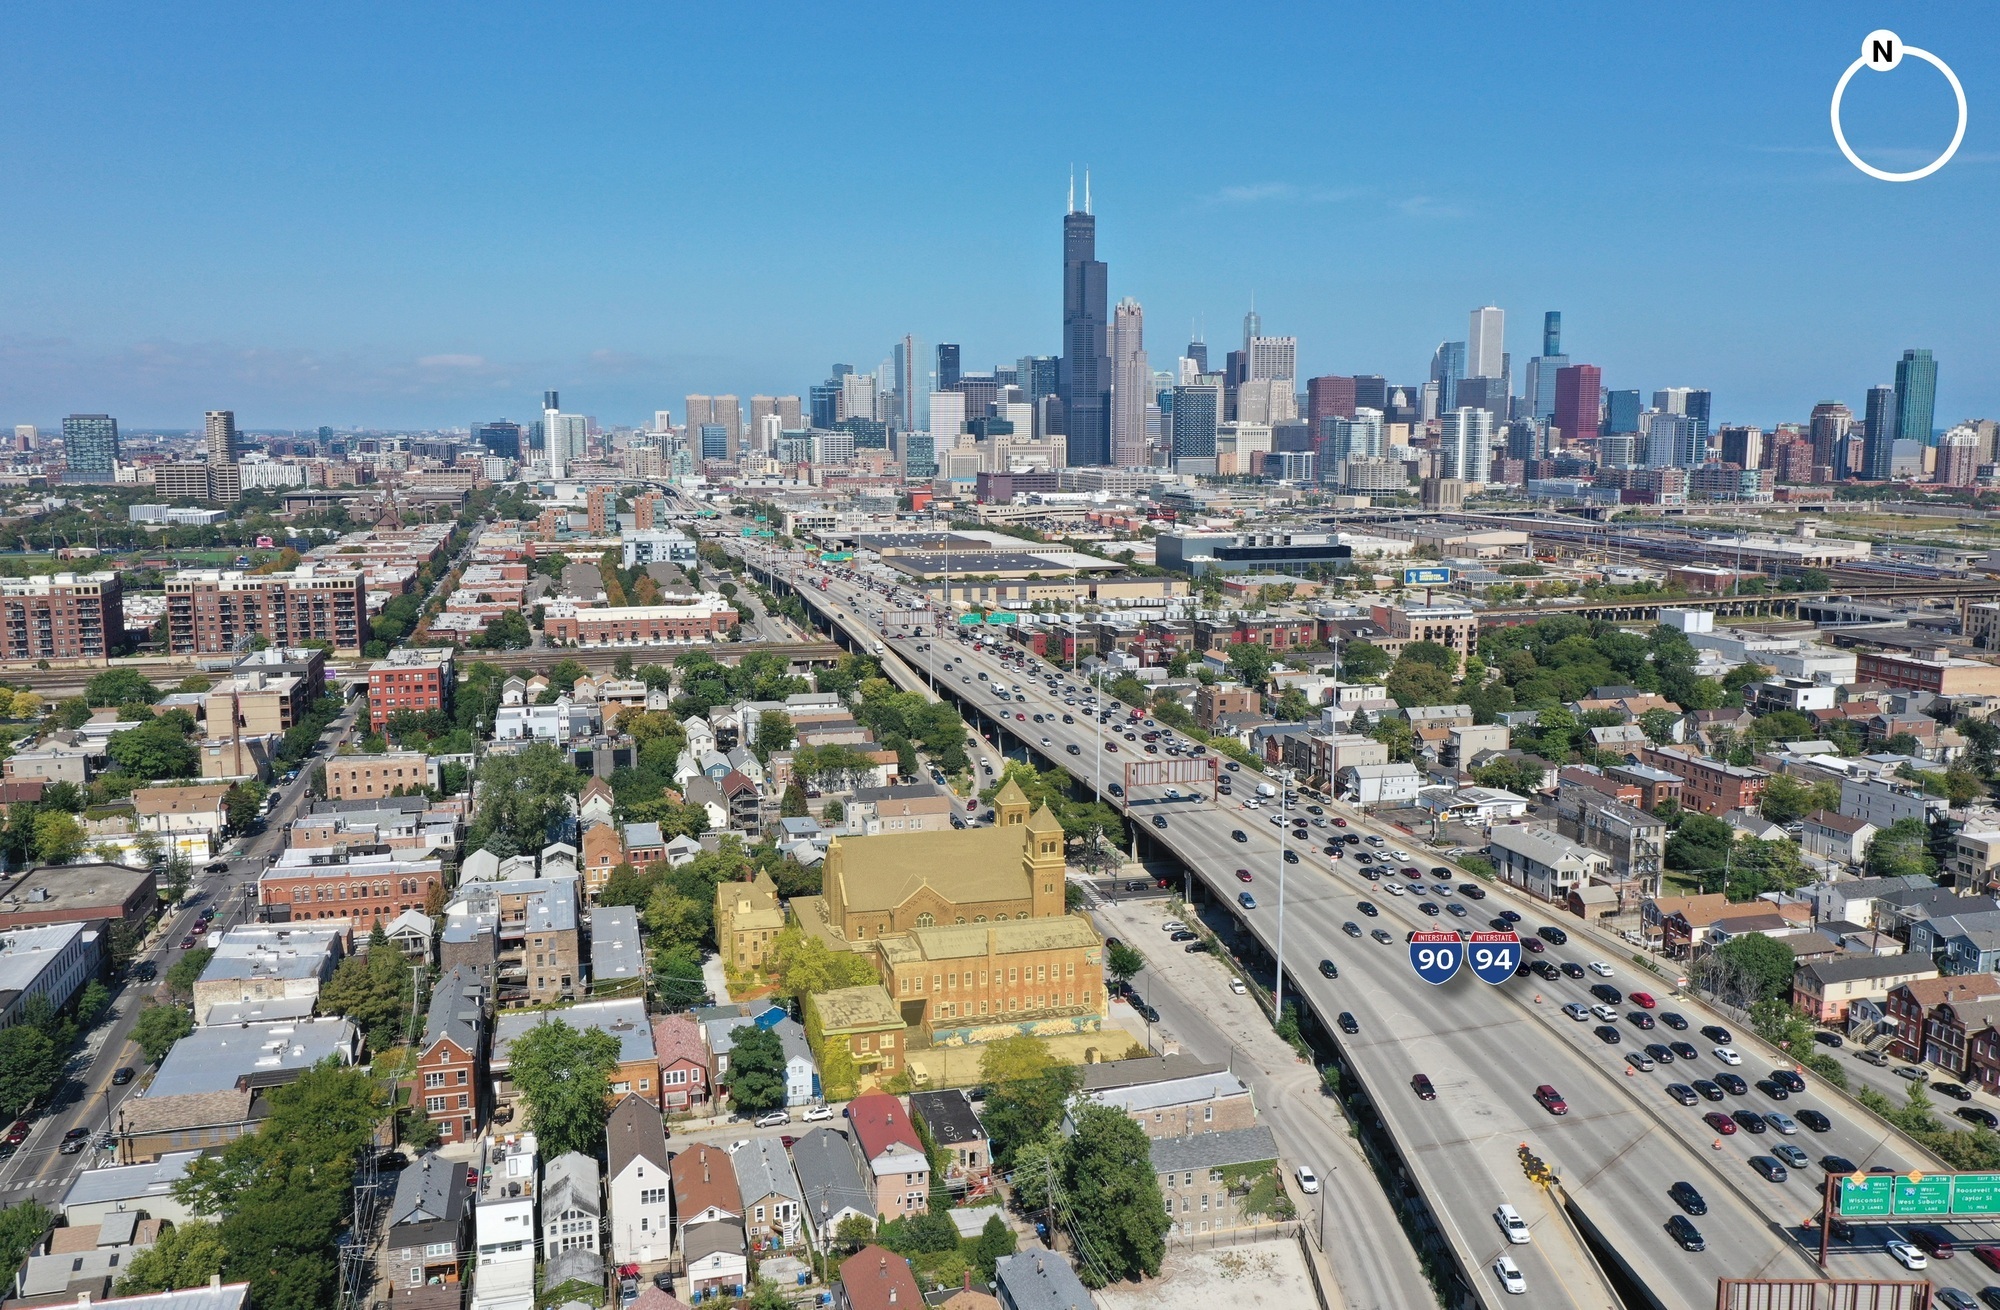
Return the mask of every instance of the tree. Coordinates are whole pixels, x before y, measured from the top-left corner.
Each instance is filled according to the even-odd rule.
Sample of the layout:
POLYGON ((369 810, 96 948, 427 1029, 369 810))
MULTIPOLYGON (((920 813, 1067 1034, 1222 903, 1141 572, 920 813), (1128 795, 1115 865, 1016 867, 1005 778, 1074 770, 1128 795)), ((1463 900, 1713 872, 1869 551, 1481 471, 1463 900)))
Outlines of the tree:
POLYGON ((807 817, 809 812, 807 798, 797 782, 789 782, 785 788, 780 802, 780 817, 785 818, 807 817))
POLYGON ((28 1254, 52 1228, 57 1217, 55 1212, 32 1200, 26 1200, 0 1211, 0 1267, 17 1270, 28 1254))
POLYGON ((54 1089, 61 1075, 62 1055, 48 1034, 25 1022, 0 1032, 0 1113, 10 1118, 16 1117, 29 1106, 45 1099, 54 1089))
POLYGON ((176 710, 128 730, 112 733, 107 742, 107 752, 123 771, 139 778, 162 779, 194 777, 199 769, 199 752, 189 741, 186 717, 176 710))
POLYGON ((193 1030, 192 1017, 185 1008, 175 1005, 151 1005, 140 1011, 131 1032, 132 1040, 139 1045, 150 1063, 159 1064, 173 1044, 193 1030))
POLYGON ((227 1252, 216 1224, 203 1220, 193 1220, 163 1231, 155 1245, 133 1256, 124 1275, 116 1284, 117 1295, 124 1296, 206 1287, 211 1277, 220 1275, 227 1261, 227 1252))
POLYGON ((1269 647, 1257 642, 1235 642, 1228 646, 1226 654, 1232 672, 1244 686, 1254 689, 1261 689, 1268 679, 1275 657, 1269 647))
POLYGON ((1385 714, 1374 726, 1368 735, 1385 745, 1390 762, 1410 762, 1414 755, 1414 732, 1408 721, 1401 717, 1385 714))
POLYGON ((1686 813, 1667 841, 1664 854, 1667 867, 1672 870, 1703 872, 1714 871, 1719 890, 1722 870, 1733 846, 1734 832, 1722 821, 1706 815, 1686 813))
POLYGON ((1741 970, 1753 981, 1760 1000, 1789 996, 1796 960, 1791 950, 1777 939, 1754 933, 1735 937, 1718 948, 1714 954, 1730 967, 1741 970))
POLYGON ((88 839, 80 823, 68 813, 46 810, 34 816, 34 845, 37 858, 46 864, 65 864, 75 861, 84 853, 88 839))
POLYGON ((848 1215, 835 1228, 834 1239, 837 1244, 851 1251, 874 1240, 875 1234, 875 1222, 863 1215, 848 1215))
POLYGON ((54 716, 56 723, 62 728, 74 730, 89 722, 92 716, 92 708, 88 700, 80 696, 66 699, 58 703, 54 716))
POLYGON ((733 1029, 726 1089, 738 1112, 754 1116, 784 1106, 787 1094, 786 1059, 781 1040, 774 1030, 753 1025, 745 1025, 733 1029))
POLYGON ((193 986, 214 956, 214 950, 206 947, 197 947, 186 952, 166 971, 165 979, 171 993, 177 996, 191 996, 193 986))
POLYGON ((1650 742, 1660 745, 1673 740, 1675 731, 1680 722, 1681 716, 1664 708, 1653 708, 1639 715, 1638 724, 1650 742))
POLYGON ((878 977, 866 957, 851 951, 833 951, 818 937, 808 934, 794 922, 780 931, 770 955, 778 979, 777 994, 785 998, 802 1002, 805 997, 845 987, 865 985, 878 977))
POLYGON ((86 685, 84 697, 87 704, 94 707, 118 706, 128 704, 152 704, 161 697, 158 689, 134 669, 109 669, 94 675, 86 685))
POLYGON ((227 821, 231 830, 238 833, 248 832, 254 825, 261 813, 263 803, 269 789, 259 781, 251 780, 231 786, 224 798, 227 821))
POLYGON ((1369 681, 1380 677, 1392 667, 1394 660, 1381 648, 1363 639, 1343 644, 1341 649, 1340 676, 1350 682, 1369 681))
POLYGON ((410 965, 384 941, 378 950, 373 942, 367 954, 345 958, 321 989, 318 1004, 320 1014, 345 1016, 366 1033, 370 1049, 379 1053, 403 1038, 410 1014, 413 979, 410 965))
POLYGON ((983 1119, 990 1133, 995 1161, 1003 1168, 1011 1167, 1014 1151, 1023 1143, 1045 1134, 1059 1122, 1064 1106, 1081 1079, 1075 1067, 1058 1064, 1042 1043, 1029 1036, 1008 1037, 988 1046, 981 1059, 981 1078, 988 1090, 983 1119))
POLYGON ((1838 783, 1832 780, 1808 785, 1786 774, 1774 774, 1767 780, 1765 790, 1760 799, 1759 810, 1763 817, 1775 823, 1788 825, 1819 809, 1837 813, 1840 801, 1838 783))
POLYGON ((1929 831, 1923 821, 1914 817, 1904 817, 1876 833, 1869 841, 1864 858, 1864 866, 1868 876, 1889 877, 1913 875, 1929 878, 1935 875, 1937 865, 1929 851, 1929 831))
POLYGON ((1121 942, 1110 947, 1106 957, 1106 969, 1122 992, 1129 980, 1145 967, 1144 955, 1135 948, 1121 942))
POLYGON ((98 1023, 109 1009, 110 1001, 110 991, 101 981, 94 979, 83 989, 76 1008, 76 1023, 79 1031, 87 1031, 98 1023))
POLYGON ((1145 1130, 1120 1109, 1087 1100, 1073 1114, 1075 1130, 1063 1147, 1063 1193, 1059 1201, 1066 1222, 1086 1255, 1077 1272, 1086 1283, 1101 1286, 1110 1281, 1158 1275, 1164 1255, 1165 1235, 1173 1222, 1165 1213, 1145 1130))
POLYGON ((981 1278, 989 1283, 992 1279, 998 1260, 1016 1252, 1018 1241, 1015 1231, 996 1213, 989 1218, 975 1242, 974 1256, 981 1278))
POLYGON ((528 1107, 530 1120, 546 1159, 571 1151, 594 1156, 601 1145, 612 1071, 618 1066, 619 1040, 601 1029, 576 1029, 560 1019, 550 1019, 517 1039, 511 1049, 512 1078, 528 1107))
POLYGON ((1450 674, 1435 664, 1409 658, 1406 652, 1389 674, 1384 683, 1390 695, 1402 708, 1450 703, 1455 691, 1450 674))
POLYGON ((513 754, 488 753, 477 769, 482 803, 468 830, 465 850, 487 849, 502 857, 525 852, 539 852, 556 825, 569 817, 571 800, 583 781, 564 753, 551 743, 539 742, 513 754))

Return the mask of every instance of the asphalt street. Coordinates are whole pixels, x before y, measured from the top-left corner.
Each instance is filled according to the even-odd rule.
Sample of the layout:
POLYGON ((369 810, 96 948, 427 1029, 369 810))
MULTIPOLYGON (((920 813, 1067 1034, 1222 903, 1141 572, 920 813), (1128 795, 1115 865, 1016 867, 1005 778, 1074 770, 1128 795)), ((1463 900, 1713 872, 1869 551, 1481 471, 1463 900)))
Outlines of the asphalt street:
MULTIPOLYGON (((1459 1248, 1481 1269, 1506 1248, 1490 1217, 1493 1205, 1528 1195, 1514 1151, 1524 1141, 1550 1160, 1576 1203, 1645 1283, 1676 1304, 1712 1301, 1716 1276, 1800 1276, 1813 1274, 1794 1227, 1817 1208, 1821 1173, 1816 1163, 1775 1184, 1764 1181, 1746 1162, 1782 1139, 1814 1159, 1832 1153, 1866 1166, 1909 1167, 1895 1134, 1838 1100, 1822 1101, 1812 1091, 1779 1104, 1754 1087, 1713 1109, 1784 1112, 1819 1107, 1834 1123, 1827 1134, 1719 1134, 1700 1119, 1712 1106, 1683 1107, 1665 1095, 1666 1084, 1724 1072, 1703 1041, 1695 1061, 1638 1074, 1622 1058, 1640 1042, 1698 1039, 1698 1033, 1642 1032, 1621 1013, 1615 1047, 1560 1012, 1599 978, 1543 983, 1531 977, 1492 987, 1464 973, 1437 988, 1416 979, 1400 934, 1416 927, 1480 926, 1486 916, 1432 919, 1356 875, 1352 858, 1331 862, 1319 851, 1327 832, 1317 828, 1299 864, 1281 864, 1276 829, 1260 814, 1189 799, 1171 802, 1143 793, 1130 808, 1148 837, 1167 843, 1229 910, 1208 912, 1218 927, 1246 926, 1260 941, 1275 945, 1278 872, 1285 870, 1287 988, 1303 988, 1323 1017, 1349 1011, 1360 1026, 1342 1045, 1407 1152, 1410 1165, 1459 1248), (1682 1253, 1662 1230, 1674 1208, 1665 1190, 1680 1178, 1692 1182, 1707 1198, 1706 1253, 1682 1253), (1564 1116, 1548 1116, 1530 1097, 1543 1082, 1556 1085, 1571 1106, 1564 1116), (1407 1086, 1418 1071, 1437 1084, 1438 1100, 1418 1101, 1407 1086), (1387 945, 1345 933, 1349 920, 1390 931, 1387 945), (1339 962, 1339 982, 1318 977, 1321 957, 1339 962), (1382 918, 1370 921, 1354 907, 1364 898, 1378 905, 1382 918), (1241 890, 1257 897, 1258 909, 1233 909, 1241 890), (1235 881, 1238 867, 1251 871, 1250 884, 1235 881)), ((941 684, 1027 741, 1082 778, 1089 771, 1064 749, 1097 750, 1100 726, 1043 689, 1038 660, 1018 672, 947 638, 943 647, 965 666, 940 675, 941 684), (1028 701, 998 701, 989 688, 1003 671, 1006 686, 1023 685, 1028 701)), ((1535 1292, 1558 1287, 1551 1304, 1601 1304, 1595 1281, 1545 1257, 1539 1242, 1512 1250, 1535 1292)), ((1832 1272, 1885 1278, 1902 1272, 1879 1250, 1880 1231, 1862 1230, 1865 1253, 1836 1250, 1832 1272)), ((1546 911, 1497 889, 1481 910, 1511 905, 1534 926, 1549 921, 1546 911)), ((1331 804, 1356 833, 1375 830, 1357 810, 1331 804)), ((923 669, 928 654, 890 637, 911 668, 923 669)), ((1575 943, 1542 956, 1584 963, 1589 955, 1575 943)), ((1620 989, 1636 987, 1630 965, 1614 964, 1620 989)), ((1676 998, 1696 1029, 1713 1018, 1676 998)), ((1119 735, 1107 757, 1144 749, 1119 735)), ((1769 1070, 1751 1058, 1741 1070, 1753 1081, 1769 1070)), ((1385 828, 1389 844, 1414 845, 1409 834, 1385 828)), ((882 604, 865 592, 854 603, 863 613, 882 604)))

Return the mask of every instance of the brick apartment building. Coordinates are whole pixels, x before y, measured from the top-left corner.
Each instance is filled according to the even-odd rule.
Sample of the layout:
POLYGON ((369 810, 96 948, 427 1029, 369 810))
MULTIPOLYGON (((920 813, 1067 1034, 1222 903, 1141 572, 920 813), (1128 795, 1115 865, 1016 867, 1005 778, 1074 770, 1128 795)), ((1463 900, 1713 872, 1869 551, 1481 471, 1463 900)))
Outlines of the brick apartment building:
POLYGON ((337 800, 382 798, 401 792, 407 793, 429 786, 429 759, 421 752, 397 751, 378 755, 338 756, 328 759, 324 766, 327 799, 337 800))
POLYGON ((1223 715, 1242 713, 1254 714, 1260 711, 1261 703, 1259 694, 1238 684, 1224 683, 1197 687, 1195 701, 1195 718, 1203 729, 1212 729, 1223 715))
MULTIPOLYGON (((1965 1021, 1983 1009, 1983 1004, 2000 998, 2000 980, 1988 973, 1930 978, 1904 983, 1889 989, 1884 1009, 1897 1025, 1893 1053, 1905 1061, 1937 1064, 1955 1073, 1964 1072, 1969 1033, 1965 1021)), ((1972 1032, 1986 1025, 1984 1015, 1972 1032)))
POLYGON ((400 648, 370 666, 368 693, 370 723, 372 731, 381 732, 393 714, 406 710, 420 713, 435 710, 449 713, 452 708, 456 684, 456 673, 453 652, 447 649, 400 648))
POLYGON ((358 656, 369 639, 365 576, 358 572, 322 572, 314 565, 303 565, 289 573, 250 575, 239 571, 181 570, 166 580, 169 653, 176 655, 219 655, 235 653, 242 641, 261 636, 274 646, 299 646, 309 641, 330 641, 338 654, 358 656))
POLYGON ((688 604, 614 607, 591 607, 559 602, 548 607, 543 631, 551 644, 596 647, 611 645, 665 645, 702 643, 720 640, 738 621, 738 613, 718 596, 705 597, 688 604))
POLYGON ((87 574, 61 573, 43 577, 0 580, 0 657, 9 660, 54 659, 106 659, 123 633, 122 582, 116 573, 106 571, 87 574))
POLYGON ((1641 762, 1679 777, 1683 783, 1680 803, 1684 809, 1713 816, 1757 805, 1769 776, 1762 771, 1734 766, 1687 752, 1650 747, 1641 751, 1641 762))
POLYGON ((432 995, 415 1068, 407 1084, 412 1107, 421 1106, 446 1143, 475 1140, 483 1122, 482 1091, 486 1085, 487 1023, 486 1017, 487 987, 473 968, 454 968, 440 976, 432 995))

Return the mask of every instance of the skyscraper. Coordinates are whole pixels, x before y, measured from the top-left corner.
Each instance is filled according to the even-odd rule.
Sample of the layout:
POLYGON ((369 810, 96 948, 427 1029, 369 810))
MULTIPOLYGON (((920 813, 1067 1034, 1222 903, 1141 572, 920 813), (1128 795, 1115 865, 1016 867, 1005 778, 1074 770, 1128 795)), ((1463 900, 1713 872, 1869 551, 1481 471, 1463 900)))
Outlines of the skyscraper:
POLYGON ((1704 435, 1713 431, 1711 415, 1712 403, 1712 393, 1706 389, 1693 388, 1688 390, 1685 398, 1683 411, 1686 415, 1700 424, 1704 435))
POLYGON ((1976 476, 1979 437, 1970 426, 1961 425, 1944 434, 1939 444, 1933 481, 1940 485, 1958 487, 1973 485, 1976 476))
POLYGON ((941 390, 955 389, 961 377, 961 357, 960 346, 955 343, 939 343, 936 349, 937 367, 936 387, 941 390))
POLYGON ((926 367, 920 342, 912 335, 907 334, 897 342, 894 352, 895 389, 898 399, 898 426, 905 431, 924 430, 928 420, 930 385, 930 370, 926 367))
POLYGON ((1601 370, 1596 366, 1581 364, 1564 367, 1557 372, 1553 426, 1561 432, 1564 445, 1594 439, 1598 436, 1601 384, 1601 370))
POLYGON ((931 392, 929 401, 928 429, 932 436, 934 453, 940 455, 957 447, 967 417, 964 394, 956 390, 941 389, 931 392))
POLYGON ((1442 415, 1456 408, 1456 390, 1458 381, 1466 375, 1467 342, 1447 342, 1440 343, 1435 352, 1431 367, 1430 380, 1437 385, 1437 413, 1442 415))
POLYGON ((1355 375, 1354 380, 1354 403, 1357 409, 1364 407, 1384 411, 1386 421, 1396 421, 1386 418, 1389 407, 1389 388, 1385 378, 1379 375, 1355 375))
POLYGON ((1194 361, 1196 374, 1208 372, 1208 350, 1204 341, 1198 337, 1189 343, 1186 352, 1186 357, 1194 361))
POLYGON ((1700 464, 1705 453, 1705 440, 1699 424, 1684 414, 1652 409, 1643 416, 1644 438, 1640 448, 1644 451, 1644 466, 1650 468, 1677 468, 1690 469, 1700 464))
POLYGON ((117 420, 106 414, 71 414, 62 421, 66 465, 65 480, 81 482, 113 482, 120 453, 117 420))
POLYGON ((1561 311, 1547 311, 1544 318, 1543 347, 1541 354, 1545 357, 1561 355, 1561 311))
POLYGON ((1809 430, 1813 465, 1837 469, 1845 443, 1853 423, 1852 411, 1843 403, 1835 401, 1821 401, 1811 411, 1809 430))
POLYGON ((1466 343, 1465 376, 1500 378, 1505 373, 1504 310, 1495 306, 1484 306, 1470 312, 1469 336, 1466 343))
POLYGON ((472 430, 472 439, 491 454, 515 460, 522 458, 524 435, 521 425, 504 420, 475 424, 472 430))
POLYGON ((1356 391, 1356 379, 1350 376, 1329 375, 1307 379, 1308 423, 1315 433, 1319 432, 1321 422, 1329 417, 1353 418, 1357 404, 1356 391))
POLYGON ((1745 471, 1763 468, 1764 434, 1761 428, 1753 426, 1726 426, 1718 433, 1720 458, 1723 463, 1734 464, 1745 471))
POLYGON ((212 466, 238 463, 241 449, 233 411, 207 411, 205 417, 205 443, 209 462, 212 466))
MULTIPOLYGON (((1898 429, 1898 389, 1887 385, 1879 385, 1868 389, 1864 422, 1864 438, 1862 478, 1868 481, 1889 481, 1898 429)), ((1899 379, 1902 372, 1899 365, 1899 379)))
POLYGON ((1443 415, 1441 447, 1440 476, 1470 484, 1484 484, 1487 480, 1492 431, 1492 415, 1486 410, 1463 405, 1443 415))
POLYGON ((544 394, 544 403, 542 424, 544 449, 552 481, 560 481, 563 476, 564 455, 559 438, 559 393, 555 390, 547 390, 544 394))
POLYGON ((1898 439, 1914 441, 1924 445, 1932 445, 1936 378, 1936 364, 1929 349, 1906 349, 1895 370, 1896 432, 1898 439))
POLYGON ((1022 356, 1017 362, 1017 385, 1022 388, 1031 404, 1039 402, 1043 397, 1057 394, 1059 379, 1059 358, 1054 356, 1022 356))
POLYGON ((1607 391, 1603 398, 1603 416, 1602 431, 1608 433, 1637 433, 1640 429, 1641 406, 1639 392, 1635 389, 1607 391))
POLYGON ((1316 430, 1320 440, 1321 466, 1330 472, 1341 462, 1351 458, 1380 458, 1386 451, 1382 411, 1366 407, 1357 407, 1352 417, 1333 416, 1323 420, 1316 430))
POLYGON ((1569 358, 1561 352, 1561 315, 1559 311, 1549 311, 1545 314, 1541 354, 1530 359, 1525 378, 1525 396, 1530 416, 1545 424, 1552 420, 1554 412, 1556 374, 1562 368, 1569 365, 1569 358))
POLYGON ((1173 416, 1172 433, 1172 455, 1174 459, 1214 459, 1216 452, 1216 439, 1221 417, 1222 402, 1221 387, 1211 383, 1197 383, 1172 387, 1171 408, 1173 416))
POLYGON ((1060 390, 1065 412, 1068 460, 1072 466, 1104 465, 1110 460, 1107 386, 1111 371, 1107 350, 1108 269, 1095 255, 1095 219, 1090 213, 1089 177, 1086 172, 1084 208, 1076 210, 1073 183, 1069 211, 1063 219, 1063 353, 1060 366, 1060 390))
POLYGON ((1128 297, 1119 302, 1113 314, 1110 342, 1110 357, 1114 373, 1110 430, 1110 462, 1117 467, 1133 468, 1147 465, 1146 412, 1152 393, 1152 379, 1143 340, 1143 309, 1137 300, 1128 297))

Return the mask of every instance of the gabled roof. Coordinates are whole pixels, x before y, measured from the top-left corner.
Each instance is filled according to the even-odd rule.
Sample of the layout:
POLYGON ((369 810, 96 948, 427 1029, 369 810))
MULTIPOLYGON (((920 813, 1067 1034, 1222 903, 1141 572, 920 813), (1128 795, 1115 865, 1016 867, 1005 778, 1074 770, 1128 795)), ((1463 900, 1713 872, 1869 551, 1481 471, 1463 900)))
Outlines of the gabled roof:
POLYGON ((1019 1310, 1091 1310, 1095 1303, 1065 1258, 1032 1240, 1019 1253, 1000 1259, 996 1265, 996 1281, 1004 1292, 1003 1302, 1019 1310))
POLYGON ((485 988, 476 971, 462 966, 455 966, 441 977, 433 990, 423 1037, 423 1049, 427 1052, 440 1041, 449 1040, 462 1050, 475 1055, 481 1050, 481 1038, 485 1027, 484 1010, 485 988))
POLYGON ((675 1213, 682 1221, 712 1206, 727 1214, 740 1216, 741 1201, 731 1156, 717 1147, 698 1143, 675 1155, 670 1164, 675 1213))
POLYGON ((662 1115, 656 1106, 636 1094, 628 1093, 614 1107, 606 1124, 607 1175, 615 1179, 636 1160, 642 1160, 664 1170, 670 1163, 662 1115))
POLYGON ((746 1207, 768 1196, 781 1195, 803 1204, 804 1196, 790 1160, 780 1142, 770 1138, 756 1138, 732 1156, 741 1203, 746 1207))
POLYGON ((563 1210, 574 1210, 593 1215, 601 1214, 603 1206, 598 1165, 595 1159, 576 1152, 567 1152, 549 1161, 544 1167, 540 1207, 545 1221, 563 1210))
POLYGON ((905 1258, 872 1243, 862 1247, 840 1264, 840 1279, 850 1310, 907 1310, 922 1305, 922 1294, 905 1258))
POLYGON ((1900 955, 1885 956, 1849 954, 1834 958, 1805 964, 1800 967, 1800 973, 1823 985, 1841 982, 1893 977, 1934 968, 1930 961, 1920 956, 1900 955))
POLYGON ((796 1141, 792 1149, 792 1161, 803 1191, 808 1200, 809 1216, 817 1227, 849 1208, 873 1218, 875 1213, 871 1194, 861 1179, 849 1138, 838 1130, 822 1127, 807 1133, 796 1141))
POLYGON ((1271 1129, 1263 1124, 1241 1129, 1153 1139, 1149 1143, 1153 1172, 1200 1170, 1278 1160, 1278 1149, 1271 1129))
POLYGON ((421 1156, 402 1171, 398 1178, 389 1221, 392 1227, 435 1222, 456 1221, 462 1217, 467 1202, 466 1169, 461 1162, 444 1160, 431 1151, 421 1156))
POLYGON ((857 1097, 849 1104, 847 1113, 864 1159, 873 1160, 899 1144, 922 1155, 923 1148, 911 1122, 909 1113, 897 1097, 878 1091, 870 1091, 857 1097))
POLYGON ((1901 985, 1895 990, 1906 994, 1927 1012, 1939 1005, 1949 1002, 1955 1005, 2000 995, 2000 979, 1988 974, 1969 974, 1916 980, 1901 985))

